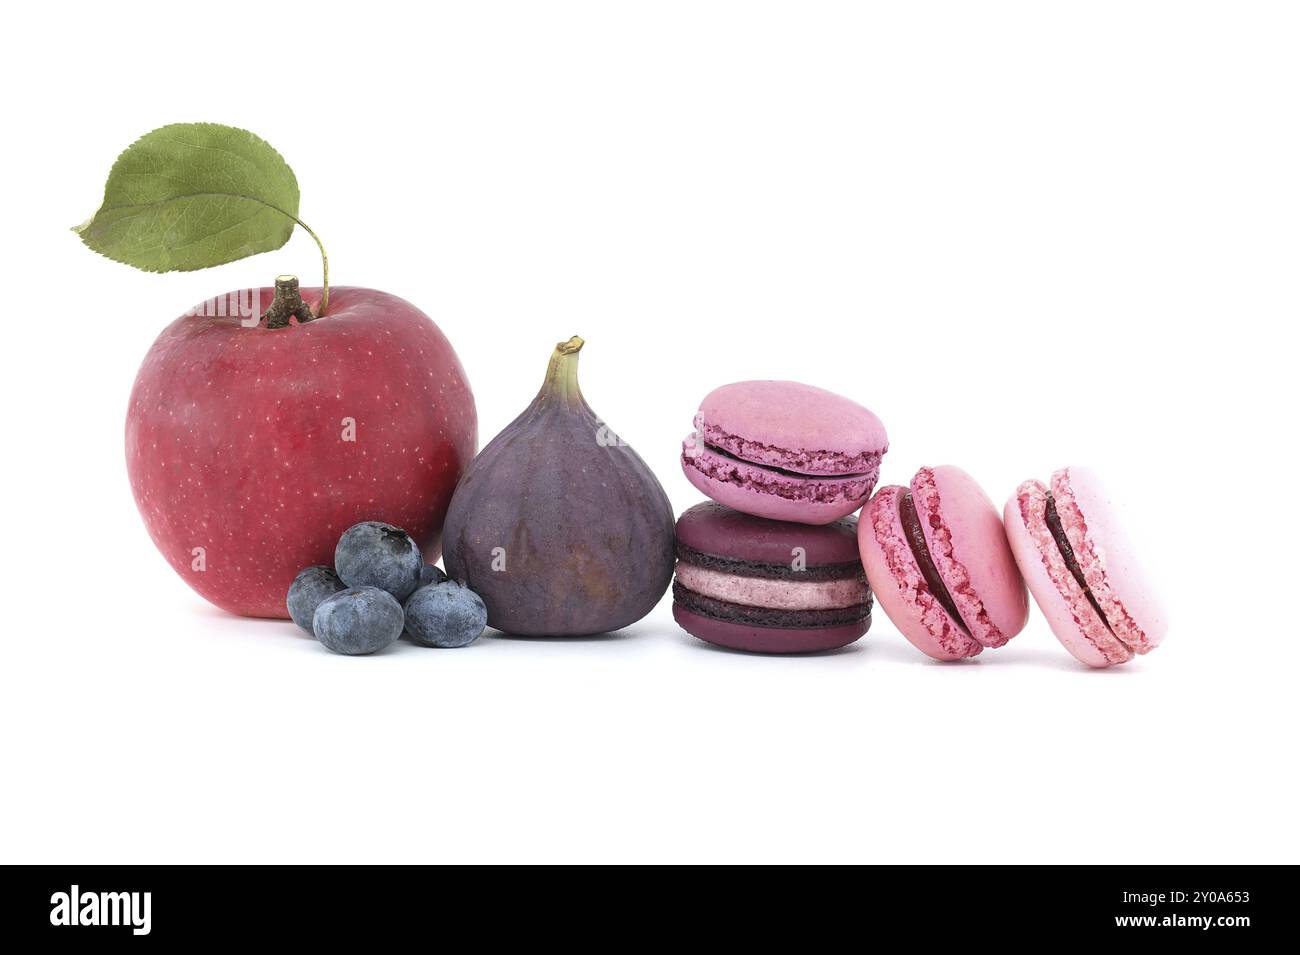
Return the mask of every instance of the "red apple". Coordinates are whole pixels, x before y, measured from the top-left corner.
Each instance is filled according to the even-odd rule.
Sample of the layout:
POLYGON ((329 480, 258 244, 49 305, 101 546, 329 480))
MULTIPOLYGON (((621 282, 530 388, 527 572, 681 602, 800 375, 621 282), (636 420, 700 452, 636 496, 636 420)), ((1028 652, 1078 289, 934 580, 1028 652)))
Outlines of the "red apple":
MULTIPOLYGON (((429 317, 401 298, 366 288, 332 287, 326 316, 277 328, 245 327, 235 309, 209 306, 175 320, 158 338, 143 361, 131 394, 126 425, 127 466, 134 496, 152 539, 173 568, 203 597, 227 611, 247 616, 286 617, 285 594, 297 571, 311 564, 332 564, 335 544, 343 530, 362 520, 382 520, 406 528, 430 562, 439 558, 444 517, 457 481, 477 450, 477 413, 465 373, 449 342, 429 317)), ((254 321, 275 291, 265 287, 249 313, 254 321)), ((302 297, 313 306, 320 299, 320 289, 302 289, 302 297)), ((226 296, 231 305, 252 298, 247 291, 226 296)))

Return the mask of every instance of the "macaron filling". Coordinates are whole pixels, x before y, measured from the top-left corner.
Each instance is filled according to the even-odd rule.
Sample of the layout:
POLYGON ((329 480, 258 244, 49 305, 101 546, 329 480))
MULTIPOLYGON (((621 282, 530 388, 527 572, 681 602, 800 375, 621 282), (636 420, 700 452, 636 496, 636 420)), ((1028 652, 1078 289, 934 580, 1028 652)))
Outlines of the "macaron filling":
POLYGON ((1113 633, 1113 628, 1109 622, 1106 615, 1088 584, 1081 566, 1069 541, 1056 506, 1055 495, 1050 490, 1046 494, 1045 523, 1060 552, 1064 564, 1077 583, 1083 594, 1103 624, 1113 633))
POLYGON ((1107 627, 1121 643, 1134 653, 1145 654, 1159 644, 1159 638, 1153 639, 1131 614, 1112 585, 1103 560, 1091 535, 1072 483, 1070 469, 1066 468, 1052 474, 1050 492, 1053 497, 1066 540, 1071 544, 1076 563, 1087 585, 1086 590, 1107 627))
POLYGON ((798 630, 843 626, 869 620, 873 598, 860 561, 811 565, 800 570, 788 563, 773 563, 732 558, 698 551, 678 541, 677 546, 678 563, 672 589, 675 603, 693 613, 713 619, 746 626, 798 630))
POLYGON ((817 629, 855 623, 869 618, 872 604, 869 594, 865 603, 838 608, 793 610, 783 608, 735 603, 700 594, 684 586, 679 580, 675 580, 672 589, 675 603, 691 612, 721 621, 755 627, 769 627, 785 629, 817 629))
MULTIPOLYGON (((939 478, 935 468, 921 467, 913 479, 910 488, 929 554, 958 612, 957 618, 973 638, 985 647, 996 648, 1005 645, 1014 635, 1005 633, 995 621, 974 583, 970 569, 959 558, 953 532, 947 519, 939 487, 939 478)), ((992 510, 993 519, 1002 534, 1001 522, 992 510)))
POLYGON ((682 586, 699 595, 727 602, 785 610, 831 610, 859 606, 871 600, 865 577, 859 576, 840 579, 816 580, 802 580, 785 576, 760 577, 722 571, 680 562, 677 568, 676 579, 682 586))
POLYGON ((905 537, 921 575, 934 598, 965 635, 971 635, 930 553, 911 491, 904 489, 899 496, 899 516, 905 537))
POLYGON ((698 433, 693 433, 683 444, 682 462, 688 473, 692 470, 711 480, 791 500, 823 503, 866 500, 874 487, 878 474, 880 455, 875 455, 872 469, 862 473, 844 474, 808 474, 772 464, 750 461, 736 456, 703 440, 698 433))
POLYGON ((1065 549, 1047 519, 1049 497, 1054 496, 1052 491, 1035 479, 1023 483, 1017 490, 1016 498, 1021 522, 1030 539, 1050 583, 1062 600, 1080 637, 1089 645, 1088 655, 1096 654, 1097 660, 1088 659, 1093 666, 1122 663, 1132 658, 1134 652, 1113 630, 1105 615, 1099 612, 1092 588, 1080 584, 1079 572, 1086 584, 1088 576, 1069 537, 1068 525, 1081 515, 1062 514, 1058 495, 1053 507, 1075 565, 1073 570, 1068 566, 1065 549))
POLYGON ((939 659, 955 660, 980 654, 984 647, 967 632, 959 615, 955 616, 939 602, 936 589, 925 577, 909 540, 915 533, 909 534, 904 527, 900 499, 909 489, 897 485, 885 487, 873 497, 863 514, 872 542, 863 550, 863 560, 874 589, 883 601, 896 599, 898 603, 885 602, 885 606, 905 636, 924 652, 939 659), (894 597, 885 597, 891 587, 894 597))
POLYGON ((855 453, 823 449, 788 450, 733 434, 698 417, 695 422, 700 439, 714 451, 745 462, 770 467, 782 472, 798 475, 846 476, 863 475, 878 472, 882 451, 866 451, 855 453))

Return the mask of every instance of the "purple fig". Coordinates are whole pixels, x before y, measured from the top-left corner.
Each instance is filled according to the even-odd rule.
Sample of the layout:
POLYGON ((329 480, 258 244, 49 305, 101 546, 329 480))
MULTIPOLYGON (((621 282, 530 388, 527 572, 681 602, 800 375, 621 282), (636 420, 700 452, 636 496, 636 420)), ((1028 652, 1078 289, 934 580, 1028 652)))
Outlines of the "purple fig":
POLYGON ((601 633, 626 627, 648 614, 668 588, 674 565, 674 514, 662 486, 641 458, 590 410, 578 387, 577 370, 581 337, 556 345, 541 389, 533 403, 482 450, 459 481, 447 514, 443 538, 447 575, 468 585, 486 604, 489 625, 506 633, 531 636, 575 636, 601 633))

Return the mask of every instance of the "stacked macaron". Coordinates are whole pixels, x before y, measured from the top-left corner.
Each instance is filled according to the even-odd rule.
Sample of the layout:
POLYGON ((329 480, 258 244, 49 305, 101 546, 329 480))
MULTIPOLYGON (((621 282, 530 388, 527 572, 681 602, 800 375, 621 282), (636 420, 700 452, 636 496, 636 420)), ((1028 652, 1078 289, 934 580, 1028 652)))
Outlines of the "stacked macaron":
POLYGON ((693 485, 715 501, 755 516, 807 524, 824 524, 856 512, 872 493, 888 443, 883 425, 871 411, 846 398, 815 387, 788 381, 746 381, 723 386, 706 395, 695 418, 696 431, 684 441, 681 462, 686 475, 693 485))
POLYGON ((694 422, 696 430, 683 444, 681 464, 689 481, 713 500, 687 510, 677 522, 677 570, 673 589, 675 618, 686 631, 709 643, 756 652, 800 652, 832 649, 851 643, 868 631, 872 601, 856 543, 856 519, 849 517, 871 496, 888 443, 883 425, 873 413, 852 401, 822 389, 790 381, 747 381, 719 387, 704 398, 694 422))
POLYGON ((855 521, 844 518, 822 526, 774 521, 742 513, 712 501, 695 505, 683 514, 676 524, 678 562, 673 586, 674 616, 683 629, 708 642, 730 648, 766 652, 802 652, 838 648, 859 639, 869 629, 872 599, 858 554, 855 521))

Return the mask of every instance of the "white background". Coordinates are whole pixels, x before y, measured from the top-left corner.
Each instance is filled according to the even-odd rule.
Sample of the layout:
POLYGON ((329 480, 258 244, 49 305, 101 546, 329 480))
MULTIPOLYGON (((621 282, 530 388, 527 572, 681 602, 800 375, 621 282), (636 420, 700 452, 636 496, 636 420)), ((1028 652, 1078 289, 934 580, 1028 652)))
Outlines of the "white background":
POLYGON ((1300 245, 1300 28, 1293 5, 1253 3, 926 4, 724 3, 394 5, 376 3, 21 5, 8 11, 3 56, 4 467, 3 656, 0 660, 0 859, 6 862, 465 861, 1297 862, 1295 520, 1292 502, 1300 245), (288 623, 233 619, 195 597, 156 553, 136 513, 123 468, 122 420, 135 369, 158 331, 193 303, 291 271, 316 285, 319 265, 310 239, 209 272, 150 276, 91 254, 68 229, 95 210, 111 162, 137 136, 164 123, 201 120, 249 127, 282 151, 302 184, 302 215, 325 239, 337 283, 384 288, 425 308, 455 343, 477 396, 483 444, 532 399, 554 341, 584 335, 582 386, 592 406, 652 465, 679 511, 699 500, 676 464, 698 400, 715 385, 744 378, 796 378, 849 395, 880 414, 892 438, 882 481, 904 483, 920 464, 956 463, 976 475, 1000 505, 1019 481, 1076 461, 1093 464, 1128 503, 1175 620, 1165 646, 1128 666, 1093 673, 1064 653, 1037 612, 1012 645, 961 665, 940 665, 915 652, 880 611, 867 638, 837 655, 769 658, 712 650, 674 627, 668 604, 614 639, 527 641, 490 636, 460 653, 399 646, 373 658, 334 657, 288 623))

